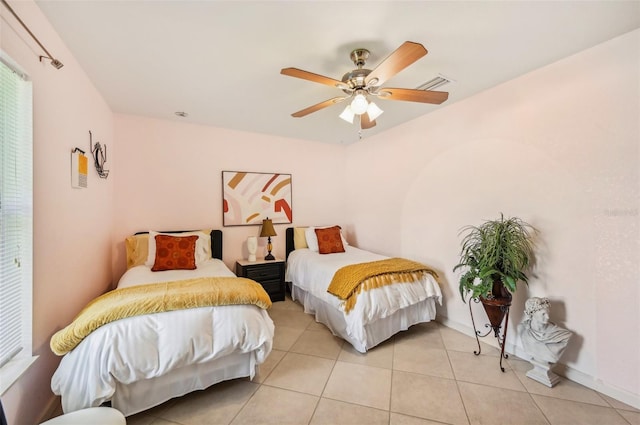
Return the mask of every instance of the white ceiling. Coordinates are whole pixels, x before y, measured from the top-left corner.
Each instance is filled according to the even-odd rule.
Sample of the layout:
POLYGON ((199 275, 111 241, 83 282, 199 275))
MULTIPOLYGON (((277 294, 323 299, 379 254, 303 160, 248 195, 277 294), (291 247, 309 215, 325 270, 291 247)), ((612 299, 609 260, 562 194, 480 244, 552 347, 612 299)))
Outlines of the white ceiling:
POLYGON ((290 117, 293 112, 342 94, 339 89, 279 74, 282 67, 295 67, 337 79, 355 67, 348 56, 355 47, 372 51, 366 67, 372 69, 405 41, 420 42, 430 53, 385 83, 387 87, 414 88, 440 74, 456 81, 439 89, 451 93, 441 106, 401 101, 381 100, 376 103, 385 111, 373 129, 363 131, 363 137, 380 132, 617 36, 640 27, 640 1, 355 1, 351 2, 301 1, 69 0, 35 0, 113 110, 117 112, 330 143, 351 143, 359 139, 358 127, 337 118, 345 104, 334 105, 302 118, 290 117), (176 110, 188 112, 188 118, 175 117, 176 110))

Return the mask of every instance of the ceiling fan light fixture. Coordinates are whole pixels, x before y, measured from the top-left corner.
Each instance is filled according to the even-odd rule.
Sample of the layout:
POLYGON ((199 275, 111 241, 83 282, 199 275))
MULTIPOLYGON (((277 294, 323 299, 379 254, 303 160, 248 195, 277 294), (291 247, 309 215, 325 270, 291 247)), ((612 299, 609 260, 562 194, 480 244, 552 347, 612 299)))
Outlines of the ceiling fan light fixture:
POLYGON ((384 111, 377 106, 374 102, 370 102, 367 108, 367 114, 369 118, 370 121, 373 121, 381 115, 384 111))
POLYGON ((352 112, 357 115, 361 115, 366 112, 369 105, 365 95, 360 92, 358 92, 355 96, 350 105, 352 112))
POLYGON ((353 124, 354 119, 355 115, 352 110, 350 106, 351 105, 347 105, 343 112, 338 116, 345 121, 350 123, 353 124))

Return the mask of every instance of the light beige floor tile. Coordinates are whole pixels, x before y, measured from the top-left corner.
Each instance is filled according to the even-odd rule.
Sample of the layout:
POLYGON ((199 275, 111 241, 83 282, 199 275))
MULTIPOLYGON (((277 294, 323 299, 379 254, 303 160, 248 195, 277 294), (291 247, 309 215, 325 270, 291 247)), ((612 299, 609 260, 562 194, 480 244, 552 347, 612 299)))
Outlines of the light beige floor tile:
MULTIPOLYGON (((441 336, 446 349, 451 350, 472 353, 478 350, 478 346, 475 337, 466 335, 453 329, 442 326, 440 328, 441 336)), ((482 341, 485 338, 480 338, 481 342, 481 355, 495 356, 499 356, 500 352, 497 348, 482 341)), ((487 338, 495 339, 491 333, 487 338)))
POLYGON ((543 412, 543 413, 552 425, 572 425, 576 424, 585 425, 628 425, 627 421, 613 408, 593 405, 532 394, 533 399, 543 412))
POLYGON ((370 349, 365 353, 361 353, 354 349, 352 345, 345 342, 339 355, 338 360, 346 362, 376 367, 391 369, 393 362, 394 343, 392 340, 388 340, 370 349))
POLYGON ((324 330, 319 331, 315 330, 305 330, 290 349, 291 352, 318 356, 334 360, 338 357, 344 340, 333 335, 329 332, 324 330))
POLYGON ((529 394, 522 392, 463 382, 459 382, 458 385, 469 420, 471 424, 478 424, 505 425, 514 424, 523 425, 527 424, 534 425, 545 425, 549 424, 540 410, 529 394))
POLYGON ((434 322, 420 324, 396 335, 364 354, 359 353, 349 344, 333 336, 325 326, 316 322, 312 316, 304 314, 302 306, 288 298, 283 302, 276 302, 269 311, 276 323, 274 349, 252 381, 246 378, 218 384, 205 391, 199 391, 169 401, 157 407, 127 418, 128 425, 188 425, 200 423, 246 423, 347 424, 355 423, 401 425, 468 424, 467 411, 472 423, 542 423, 546 420, 553 424, 625 424, 640 425, 640 410, 563 378, 555 387, 549 388, 527 377, 525 373, 533 367, 528 361, 512 356, 502 361, 507 373, 499 371, 499 350, 482 342, 483 355, 475 356, 472 351, 477 349, 476 339, 434 322), (494 401, 499 406, 509 405, 509 409, 491 410, 494 401))
POLYGON ((273 301, 271 309, 278 310, 290 310, 303 311, 303 306, 300 304, 294 301, 287 295, 284 301, 280 301, 274 302, 273 301))
POLYGON ((410 416, 392 412, 390 415, 389 425, 442 425, 442 422, 436 422, 425 419, 410 416))
POLYGON ((529 393, 541 395, 574 401, 593 404, 608 407, 610 406, 597 392, 581 385, 561 377, 561 380, 554 387, 550 388, 532 379, 527 377, 525 372, 520 371, 516 371, 516 374, 529 393))
POLYGON ((273 349, 285 351, 289 350, 304 331, 304 329, 298 328, 294 328, 282 326, 276 326, 275 328, 273 344, 273 349))
POLYGON ((142 412, 137 414, 130 416, 126 418, 126 425, 150 425, 157 417, 150 415, 146 412, 142 412))
POLYGON ((394 346, 393 369, 398 370, 445 378, 453 379, 453 373, 446 350, 428 348, 422 344, 409 343, 397 341, 394 346))
POLYGON ((319 400, 319 397, 262 385, 232 422, 232 425, 239 425, 272 424, 276 425, 293 424, 297 425, 302 424, 308 424, 319 400))
POLYGON ((504 361, 505 372, 501 371, 499 365, 499 357, 487 356, 477 356, 471 353, 466 353, 454 351, 449 351, 448 353, 456 380, 487 385, 519 391, 527 391, 508 364, 504 361))
MULTIPOLYGON (((176 422, 167 420, 160 418, 155 418, 154 421, 149 425, 178 425, 176 422)), ((127 421, 127 425, 129 424, 128 419, 127 421)), ((185 425, 183 424, 179 424, 180 425, 185 425)))
POLYGON ((290 309, 269 309, 268 312, 276 327, 282 326, 290 328, 301 329, 305 329, 313 319, 312 315, 307 314, 300 310, 290 309))
POLYGON ((254 383, 241 380, 231 380, 214 385, 205 390, 191 393, 179 398, 173 406, 161 414, 161 418, 186 425, 228 424, 238 413, 249 399, 258 389, 259 385, 254 383))
POLYGON ((312 320, 308 325, 306 329, 307 330, 326 331, 330 333, 332 332, 323 324, 314 320, 312 320))
POLYGON ((509 355, 508 358, 503 361, 503 365, 505 360, 513 370, 516 371, 526 372, 533 368, 533 365, 528 361, 520 358, 514 355, 509 355))
POLYGON ((278 364, 265 381, 263 384, 320 396, 328 380, 335 362, 331 360, 318 357, 294 353, 288 353, 278 364))
POLYGON ((467 418, 457 386, 454 380, 409 373, 400 371, 394 371, 392 380, 391 403, 391 411, 411 416, 452 424, 468 424, 467 418))
POLYGON ((391 383, 391 370, 363 365, 338 361, 336 363, 322 395, 324 397, 362 405, 385 410, 389 409, 391 383))
POLYGON ((640 425, 640 412, 628 411, 629 410, 616 409, 620 415, 626 419, 631 425, 640 425))
POLYGON ((412 326, 407 330, 396 334, 394 341, 397 344, 412 344, 423 345, 428 348, 434 348, 445 349, 440 330, 441 325, 434 321, 424 323, 420 323, 412 326))
POLYGON ((389 412, 386 410, 381 410, 363 406, 322 398, 319 403, 311 420, 310 425, 334 425, 338 424, 361 425, 387 425, 389 422, 389 412))
POLYGON ((259 383, 263 383, 272 371, 286 354, 285 351, 276 350, 272 350, 265 362, 258 366, 256 375, 254 377, 253 382, 259 383))
POLYGON ((605 399, 611 406, 617 409, 625 410, 635 412, 640 412, 640 409, 634 408, 636 407, 631 406, 611 397, 604 394, 599 393, 601 397, 605 399))

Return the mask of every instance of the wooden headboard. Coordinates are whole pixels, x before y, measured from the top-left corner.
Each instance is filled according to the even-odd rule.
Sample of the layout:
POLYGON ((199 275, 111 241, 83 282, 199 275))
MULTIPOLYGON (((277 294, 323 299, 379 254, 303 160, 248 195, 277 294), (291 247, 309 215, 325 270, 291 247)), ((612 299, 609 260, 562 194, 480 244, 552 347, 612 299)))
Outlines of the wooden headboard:
MULTIPOLYGON (((222 239, 223 235, 221 230, 215 229, 210 232, 211 243, 212 257, 218 259, 222 260, 223 250, 223 241, 222 239)), ((160 231, 160 233, 180 233, 198 231, 196 230, 183 230, 179 231, 160 231)), ((137 232, 136 235, 141 234, 148 234, 148 231, 141 232, 137 232)), ((292 239, 293 237, 293 229, 292 231, 292 239)))
POLYGON ((294 238, 294 228, 290 227, 286 229, 286 258, 287 260, 289 255, 294 249, 295 251, 294 238))

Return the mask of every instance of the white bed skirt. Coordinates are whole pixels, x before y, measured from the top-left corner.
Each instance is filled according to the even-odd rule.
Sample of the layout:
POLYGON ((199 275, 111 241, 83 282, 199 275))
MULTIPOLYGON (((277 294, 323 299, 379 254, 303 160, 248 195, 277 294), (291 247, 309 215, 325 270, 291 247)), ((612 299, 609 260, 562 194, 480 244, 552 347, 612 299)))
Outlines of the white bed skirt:
POLYGON ((302 304, 306 313, 315 315, 316 321, 325 325, 331 330, 333 334, 342 338, 348 342, 358 351, 363 353, 401 331, 407 330, 411 326, 419 323, 433 321, 436 316, 436 298, 432 297, 399 310, 385 318, 379 319, 364 326, 364 339, 360 340, 347 332, 347 327, 343 312, 296 286, 292 284, 292 298, 302 304))
POLYGON ((167 374, 151 379, 140 381, 127 385, 118 383, 111 401, 112 406, 127 416, 135 414, 168 401, 172 398, 179 397, 196 390, 202 390, 222 381, 245 377, 254 378, 256 366, 256 356, 255 352, 232 354, 207 363, 195 364, 174 370, 167 374))

